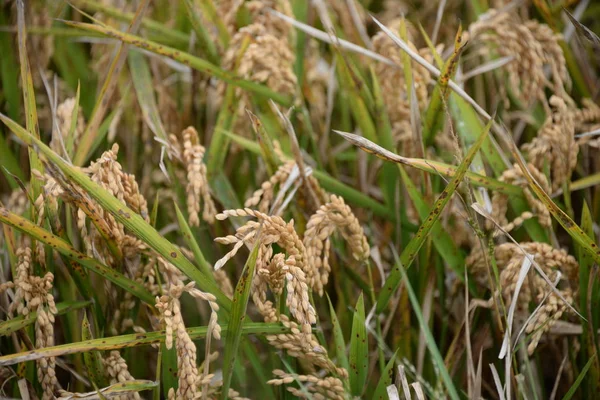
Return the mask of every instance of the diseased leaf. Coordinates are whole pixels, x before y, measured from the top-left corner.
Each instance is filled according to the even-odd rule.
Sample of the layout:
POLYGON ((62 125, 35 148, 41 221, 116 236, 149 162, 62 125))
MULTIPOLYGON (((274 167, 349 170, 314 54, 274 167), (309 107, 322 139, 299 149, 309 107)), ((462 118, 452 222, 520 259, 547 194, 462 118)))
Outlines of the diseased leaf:
POLYGON ((362 396, 365 389, 368 371, 368 357, 369 353, 368 340, 365 324, 365 316, 364 301, 362 292, 359 297, 354 311, 351 340, 350 341, 349 366, 349 376, 351 393, 355 396, 362 396))

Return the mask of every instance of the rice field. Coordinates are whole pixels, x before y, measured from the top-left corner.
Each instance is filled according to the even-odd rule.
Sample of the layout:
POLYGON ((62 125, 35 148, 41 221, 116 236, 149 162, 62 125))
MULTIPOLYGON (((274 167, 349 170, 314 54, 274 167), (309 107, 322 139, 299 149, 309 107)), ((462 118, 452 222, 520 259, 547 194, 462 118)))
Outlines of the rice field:
POLYGON ((587 0, 311 0, 8 0, 0 8, 0 398, 15 399, 499 399, 593 399, 600 393, 599 329, 600 285, 600 99, 600 4, 587 0))

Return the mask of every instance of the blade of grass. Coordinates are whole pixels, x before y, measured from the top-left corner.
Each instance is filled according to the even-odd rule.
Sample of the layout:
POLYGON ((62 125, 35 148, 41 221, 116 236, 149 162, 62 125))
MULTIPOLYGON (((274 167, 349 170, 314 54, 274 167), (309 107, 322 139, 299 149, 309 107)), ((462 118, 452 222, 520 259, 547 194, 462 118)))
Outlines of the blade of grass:
POLYGON ((226 312, 231 309, 231 301, 219 288, 215 283, 206 280, 203 275, 183 254, 176 246, 163 237, 139 215, 133 211, 103 188, 94 182, 85 174, 75 167, 69 164, 42 142, 31 135, 13 121, 0 113, 0 119, 24 142, 40 151, 68 177, 82 188, 104 208, 108 211, 134 235, 146 243, 179 269, 192 280, 196 282, 199 289, 214 294, 226 312))
POLYGON ((368 340, 365 323, 365 316, 364 301, 362 292, 359 297, 354 311, 349 357, 348 361, 350 368, 349 372, 350 388, 352 395, 361 397, 365 389, 368 371, 368 357, 369 353, 368 346, 368 340))
POLYGON ((290 97, 273 91, 266 86, 250 81, 242 79, 238 77, 229 71, 224 70, 203 59, 182 51, 146 39, 138 36, 122 32, 107 26, 69 21, 61 21, 66 24, 84 30, 100 33, 107 37, 111 37, 121 41, 149 51, 156 54, 162 55, 182 63, 194 69, 211 75, 228 83, 269 99, 286 106, 291 106, 292 100, 290 97))
POLYGON ((212 273, 213 270, 211 265, 207 261, 204 256, 183 214, 180 209, 175 202, 174 205, 178 222, 179 225, 184 238, 188 246, 192 250, 196 262, 199 267, 201 272, 205 275, 206 279, 213 280, 214 282, 214 277, 212 273))
MULTIPOLYGON (((460 56, 467 43, 462 43, 462 28, 458 29, 454 43, 454 50, 452 54, 444 64, 441 70, 441 75, 436 86, 425 114, 425 118, 423 122, 423 138, 426 145, 431 145, 437 132, 443 128, 445 120, 445 114, 444 109, 451 93, 448 87, 448 82, 455 74, 460 56)), ((408 56, 404 51, 403 55, 408 56)))
POLYGON ((183 2, 190 22, 196 34, 196 38, 199 42, 201 51, 205 54, 207 59, 215 65, 220 65, 220 58, 216 47, 208 32, 203 26, 203 22, 195 9, 194 0, 184 0, 183 2))
POLYGON ((95 391, 84 393, 77 393, 63 398, 67 400, 76 399, 89 399, 98 398, 102 400, 118 397, 128 397, 125 395, 147 390, 153 390, 158 384, 158 382, 147 380, 141 380, 135 379, 114 384, 95 391))
POLYGON ((387 399, 387 387, 392 384, 392 380, 394 373, 394 367, 396 362, 397 352, 395 352, 390 359, 387 364, 382 374, 373 394, 371 398, 373 400, 383 400, 387 399))
MULTIPOLYGON (((149 18, 143 18, 140 25, 145 28, 157 40, 164 40, 174 44, 181 48, 186 48, 189 44, 190 40, 190 36, 186 33, 160 23, 149 18)), ((114 18, 117 20, 125 22, 131 22, 135 17, 134 13, 123 11, 117 8, 111 7, 95 0, 72 0, 69 2, 75 5, 90 12, 99 12, 108 17, 114 18)))
POLYGON ((247 260, 234 292, 233 303, 225 343, 225 348, 223 366, 223 382, 221 398, 227 399, 232 376, 233 368, 236 359, 245 319, 246 319, 246 310, 250 294, 258 253, 259 247, 257 242, 247 260))
MULTIPOLYGON (((449 233, 445 231, 440 222, 438 220, 432 228, 433 244, 438 251, 444 262, 450 266, 456 273, 460 280, 464 280, 464 273, 465 263, 464 258, 460 252, 456 247, 449 233)), ((400 173, 404 184, 422 222, 428 217, 429 212, 429 208, 422 197, 417 188, 408 175, 402 166, 399 166, 400 173)), ((470 289, 474 290, 474 286, 470 284, 470 289)))
MULTIPOLYGON (((453 178, 457 172, 457 167, 440 162, 430 160, 414 158, 408 158, 397 155, 370 141, 358 135, 335 130, 333 131, 338 134, 359 148, 384 160, 406 165, 434 174, 443 176, 447 178, 453 178)), ((506 194, 523 197, 522 188, 502 182, 490 177, 467 171, 465 176, 469 179, 471 184, 498 191, 506 194)))
MULTIPOLYGON (((18 47, 22 90, 26 120, 26 127, 36 138, 40 138, 36 101, 31 70, 28 58, 27 47, 27 34, 25 25, 24 4, 23 0, 17 0, 18 47)), ((43 174, 43 167, 34 149, 28 149, 30 170, 37 170, 43 174)), ((42 184, 39 178, 32 174, 30 179, 31 187, 31 197, 36 200, 41 192, 42 184)), ((35 216, 36 212, 34 207, 32 207, 32 216, 35 216)))
MULTIPOLYGON (((88 377, 93 384, 97 387, 104 387, 108 385, 103 364, 99 352, 94 350, 83 353, 83 357, 88 377)), ((82 341, 93 340, 93 337, 90 325, 87 318, 87 315, 84 311, 81 329, 81 337, 82 341)))
MULTIPOLYGON (((469 150, 466 156, 456 170, 456 174, 451 180, 439 196, 428 216, 417 232, 404 249, 401 256, 401 263, 405 268, 409 268, 417 255, 419 250, 427 238, 439 216, 462 181, 473 159, 479 150, 491 127, 491 123, 488 123, 480 135, 478 139, 469 150)), ((377 312, 380 313, 386 308, 392 295, 399 288, 401 281, 401 270, 400 264, 396 264, 390 273, 380 293, 377 304, 377 312)))
POLYGON ((228 29, 218 12, 213 1, 214 0, 200 0, 200 7, 206 16, 207 19, 216 25, 220 41, 223 48, 228 48, 230 39, 230 37, 228 29))
MULTIPOLYGON (((340 367, 350 371, 349 365, 348 356, 346 352, 346 345, 342 329, 328 294, 327 293, 327 297, 329 306, 333 337, 334 344, 336 349, 335 354, 337 359, 337 363, 340 367)), ((345 385, 349 384, 347 377, 344 381, 345 385)))
MULTIPOLYGON (((373 86, 374 106, 374 115, 376 127, 381 143, 386 150, 394 151, 394 142, 391 125, 389 119, 386 109, 381 87, 374 69, 371 66, 371 78, 373 86)), ((392 164, 386 163, 382 166, 381 177, 385 200, 388 207, 393 209, 396 205, 396 190, 399 179, 398 170, 392 164)))
MULTIPOLYGON (((594 323, 592 309, 591 294, 598 291, 595 280, 590 283, 590 270, 594 264, 591 257, 579 246, 576 247, 578 257, 579 267, 579 284, 580 310, 581 314, 587 317, 588 321, 582 325, 582 345, 580 357, 581 360, 586 360, 593 355, 597 355, 596 344, 596 336, 594 333, 594 323)), ((584 387, 584 392, 587 397, 592 397, 600 388, 600 362, 596 356, 591 367, 590 374, 590 378, 586 380, 584 387)), ((594 240, 593 220, 587 203, 584 202, 581 215, 581 226, 590 239, 594 240)))
MULTIPOLYGON (((75 354, 95 350, 100 351, 115 350, 153 344, 164 343, 165 337, 165 331, 156 331, 154 332, 137 333, 110 337, 101 338, 49 347, 18 353, 2 356, 0 358, 0 365, 5 366, 51 357, 58 357, 71 354, 75 354)), ((288 329, 278 323, 256 323, 250 322, 242 325, 241 329, 241 333, 245 335, 253 334, 260 335, 265 335, 280 334, 288 332, 288 329)), ((192 340, 206 338, 207 326, 199 326, 185 329, 192 340)), ((222 332, 226 334, 229 330, 228 325, 222 325, 222 332)))
MULTIPOLYGON (((34 323, 37 318, 37 311, 32 311, 26 316, 20 315, 9 320, 0 322, 0 336, 7 336, 34 323)), ((70 302, 62 302, 57 304, 57 316, 66 314, 66 313, 86 307, 90 305, 92 301, 72 301, 70 302)))
POLYGON ((148 126, 154 135, 165 141, 169 140, 161 120, 155 97, 150 69, 143 54, 137 51, 131 51, 129 54, 129 66, 134 88, 136 92, 138 101, 145 121, 148 126))
POLYGON ((0 222, 8 225, 51 247, 55 250, 88 269, 102 276, 140 299, 150 305, 154 306, 155 301, 153 296, 140 284, 127 278, 119 272, 104 265, 95 259, 89 257, 73 248, 68 242, 26 219, 13 213, 0 206, 0 222))
MULTIPOLYGON (((412 287, 404 266, 394 250, 394 256, 401 275, 401 278, 405 285, 413 311, 419 323, 419 328, 424 337, 433 362, 437 369, 438 374, 441 375, 442 381, 446 387, 448 396, 453 400, 459 400, 460 398, 437 346, 435 339, 432 334, 427 322, 425 320, 421 311, 419 301, 412 287)), ((489 130, 489 124, 487 129, 489 130)))
POLYGON ((581 383, 594 361, 596 357, 595 353, 588 361, 582 370, 569 390, 562 399, 563 400, 570 400, 576 393, 581 383))

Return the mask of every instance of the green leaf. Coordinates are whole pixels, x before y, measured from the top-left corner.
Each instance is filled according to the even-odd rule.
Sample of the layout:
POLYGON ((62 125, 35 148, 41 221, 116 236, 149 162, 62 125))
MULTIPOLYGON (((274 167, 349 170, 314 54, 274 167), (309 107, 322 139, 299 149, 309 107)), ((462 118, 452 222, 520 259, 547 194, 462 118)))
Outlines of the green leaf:
MULTIPOLYGON (((0 322, 0 336, 7 336, 34 323, 37 318, 37 311, 33 311, 26 316, 20 315, 9 320, 0 322)), ((71 301, 69 302, 62 302, 57 304, 57 315, 62 315, 72 311, 86 307, 91 304, 91 301, 71 301)))
POLYGON ((388 400, 387 387, 392 384, 392 380, 394 373, 394 368, 397 355, 397 351, 395 352, 387 364, 384 370, 376 387, 373 396, 370 398, 373 400, 388 400))
MULTIPOLYGON (((335 354, 337 359, 337 363, 340 367, 350 371, 348 357, 346 350, 346 344, 343 333, 342 329, 328 294, 327 293, 327 297, 329 305, 331 320, 333 337, 335 348, 336 349, 335 354)), ((348 384, 347 379, 345 379, 345 384, 348 384)))
POLYGON ((565 395, 562 400, 568 400, 572 398, 575 394, 576 393, 579 386, 596 358, 596 354, 594 354, 588 361, 582 370, 569 390, 565 395))
MULTIPOLYGON (((464 281, 464 277, 465 261, 463 256, 459 250, 455 245, 450 235, 443 227, 439 221, 436 221, 432 228, 432 243, 439 253, 443 260, 450 268, 456 272, 458 278, 464 281)), ((422 223, 427 219, 430 209, 423 199, 416 186, 412 181, 402 166, 398 166, 405 186, 422 223)), ((471 290, 474 289, 473 282, 469 281, 471 290)))
POLYGON ((168 137, 161 120, 160 115, 156 101, 154 91, 154 86, 149 66, 143 54, 138 51, 131 51, 129 54, 129 65, 134 88, 137 94, 137 98, 145 120, 148 126, 155 135, 161 139, 167 141, 168 137))
POLYGON ((203 26, 203 22, 195 9, 194 0, 184 0, 183 2, 190 22, 193 28, 200 46, 201 51, 204 53, 209 61, 216 65, 220 65, 220 58, 216 47, 208 32, 203 26))
POLYGON ((365 389, 368 371, 368 357, 369 353, 368 344, 368 340, 365 323, 365 317, 364 300, 361 292, 354 313, 350 344, 349 365, 350 369, 349 371, 350 387, 352 395, 361 397, 365 389))
MULTIPOLYGON (((17 23, 18 33, 17 37, 19 54, 21 80, 27 129, 34 137, 39 139, 40 135, 38 121, 37 108, 32 76, 31 70, 28 58, 24 10, 24 4, 23 0, 18 0, 16 4, 17 6, 17 23)), ((44 169, 34 149, 29 149, 29 161, 31 170, 37 170, 43 174, 44 169)), ((32 172, 31 179, 31 196, 35 201, 41 192, 42 182, 32 172)), ((32 207, 32 216, 36 213, 35 208, 32 207)))
POLYGON ((454 176, 439 196, 429 214, 417 232, 404 249, 400 258, 401 263, 395 265, 387 279, 380 293, 377 304, 377 312, 380 313, 386 308, 392 295, 399 288, 401 281, 401 264, 406 268, 409 268, 417 255, 421 247, 431 232, 432 228, 465 176, 467 170, 489 132, 491 125, 490 121, 486 126, 476 142, 472 145, 464 159, 458 167, 454 176))
MULTIPOLYGON (((42 348, 24 352, 0 356, 0 366, 5 366, 51 357, 58 357, 71 354, 75 354, 93 350, 104 351, 135 347, 145 345, 164 343, 165 337, 165 331, 157 331, 155 332, 137 333, 96 339, 42 348)), ((280 334, 289 332, 289 330, 281 324, 277 323, 254 323, 250 322, 242 325, 241 329, 241 333, 245 335, 251 334, 264 335, 280 334)), ((192 340, 201 339, 206 337, 207 330, 206 326, 186 328, 188 334, 192 340)), ((229 330, 229 325, 222 325, 222 332, 226 334, 229 330)))
POLYGON ((213 271, 213 267, 208 263, 203 254, 183 214, 180 209, 176 203, 174 203, 178 223, 181 229, 181 232, 185 241, 188 246, 192 251, 196 262, 199 267, 200 271, 204 274, 206 279, 212 280, 214 281, 213 271))
POLYGON ((249 298, 258 254, 259 247, 258 242, 254 247, 247 260, 235 290, 233 300, 233 305, 229 325, 229 329, 226 336, 223 366, 223 384, 221 394, 222 399, 227 399, 228 393, 230 387, 233 368, 237 355, 244 322, 246 315, 246 310, 249 298))
MULTIPOLYGON (((108 385, 100 353, 97 351, 94 350, 83 353, 84 362, 90 381, 98 387, 104 387, 108 385)), ((82 325, 81 327, 82 331, 81 333, 82 341, 93 340, 90 324, 87 319, 87 315, 84 311, 82 325)))
MULTIPOLYGON (((582 323, 582 342, 580 360, 586 360, 593 355, 597 355, 596 346, 596 341, 597 335, 595 334, 593 312, 588 308, 588 304, 593 305, 598 303, 594 302, 593 295, 598 293, 598 286, 596 281, 590 283, 590 270, 594 265, 591 256, 580 246, 576 246, 579 266, 579 290, 580 306, 579 311, 586 317, 591 316, 588 321, 582 323)), ((596 356, 591 367, 590 376, 584 385, 586 396, 591 397, 600 390, 600 362, 596 356)), ((590 239, 594 240, 595 235, 593 229, 593 220, 587 203, 584 202, 581 215, 581 226, 590 239)))
POLYGON ((423 138, 426 145, 430 145, 433 141, 437 132, 443 128, 446 116, 444 110, 451 92, 448 86, 450 80, 455 74, 460 56, 465 46, 462 42, 462 30, 460 27, 454 41, 454 50, 452 54, 444 64, 438 81, 435 87, 423 121, 423 138))

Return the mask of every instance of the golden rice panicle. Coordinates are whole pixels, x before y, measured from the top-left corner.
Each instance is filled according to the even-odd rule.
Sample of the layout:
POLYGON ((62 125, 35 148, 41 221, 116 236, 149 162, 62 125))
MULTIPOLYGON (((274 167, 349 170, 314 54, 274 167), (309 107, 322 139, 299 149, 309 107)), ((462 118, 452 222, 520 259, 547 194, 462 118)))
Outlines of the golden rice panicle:
MULTIPOLYGON (((239 59, 238 74, 243 78, 264 84, 273 90, 283 94, 293 95, 296 89, 297 81, 293 68, 295 60, 295 56, 286 37, 270 31, 267 26, 256 23, 244 27, 232 37, 230 46, 225 55, 223 62, 226 68, 234 69, 239 59), (251 43, 244 49, 244 45, 249 38, 251 43)), ((221 86, 221 94, 224 90, 224 86, 221 86)))
POLYGON ((275 191, 277 186, 283 184, 288 178, 295 163, 294 161, 290 161, 281 165, 280 165, 276 172, 266 181, 261 184, 261 188, 255 191, 244 203, 244 207, 250 208, 258 206, 258 211, 265 213, 267 213, 275 197, 275 191))
MULTIPOLYGON (((76 99, 71 97, 59 104, 56 111, 57 123, 53 125, 52 134, 52 138, 50 142, 50 147, 58 154, 62 154, 66 146, 71 127, 72 119, 76 104, 76 99)), ((81 134, 83 133, 85 126, 83 115, 80 109, 77 115, 76 127, 73 132, 74 133, 73 142, 74 148, 77 148, 81 134)))
MULTIPOLYGON (((523 251, 533 256, 535 261, 552 282, 561 283, 564 288, 557 289, 570 305, 573 301, 573 290, 577 290, 579 266, 575 258, 562 249, 556 249, 546 243, 530 242, 523 242, 518 245, 511 243, 500 244, 494 248, 494 255, 500 274, 500 286, 505 303, 510 304, 514 294, 524 257, 523 251)), ((517 312, 523 319, 527 319, 530 314, 529 302, 534 301, 539 304, 544 302, 540 309, 529 322, 526 328, 527 333, 534 333, 532 340, 528 348, 530 354, 535 350, 540 339, 564 313, 568 307, 550 288, 545 280, 536 272, 532 270, 527 275, 518 296, 517 312)), ((474 248, 466 261, 468 267, 475 273, 481 275, 485 273, 482 257, 483 255, 480 248, 474 248)))
POLYGON ((266 287, 270 287, 274 294, 280 294, 286 281, 287 292, 286 303, 295 319, 302 324, 304 332, 310 333, 312 324, 316 323, 316 313, 309 300, 308 288, 305 270, 305 248, 293 226, 293 221, 286 223, 280 216, 272 216, 249 209, 239 210, 228 210, 221 214, 217 215, 217 219, 224 219, 231 216, 254 216, 258 221, 249 221, 244 225, 237 229, 235 237, 232 235, 215 239, 219 243, 229 245, 234 244, 234 248, 215 264, 215 268, 220 268, 230 259, 234 256, 244 243, 250 246, 259 243, 259 253, 257 258, 255 278, 253 276, 253 298, 256 303, 266 303, 266 287), (278 244, 286 254, 273 254, 272 244, 278 244))
POLYGON ((107 190, 134 211, 140 215, 148 222, 149 217, 146 199, 140 192, 134 175, 130 174, 124 172, 121 165, 117 160, 119 148, 118 144, 114 143, 110 150, 104 152, 102 156, 83 171, 89 174, 91 179, 107 190))
POLYGON ((361 261, 368 259, 370 252, 369 245, 359 221, 341 197, 331 195, 330 202, 320 207, 317 211, 309 220, 307 224, 303 242, 306 249, 307 259, 307 277, 310 285, 319 295, 323 295, 323 288, 327 284, 330 268, 328 260, 330 248, 330 237, 337 228, 346 241, 354 259, 361 261))
MULTIPOLYGON (((492 50, 502 57, 513 57, 514 59, 504 67, 507 73, 510 86, 519 100, 523 102, 523 106, 528 107, 538 100, 548 109, 544 88, 549 87, 557 96, 566 97, 565 86, 568 82, 568 76, 565 59, 559 43, 560 36, 554 33, 549 27, 532 20, 523 23, 516 14, 492 9, 486 13, 484 17, 469 26, 469 36, 476 43, 484 43, 477 49, 482 56, 488 56, 492 50), (544 69, 547 65, 551 73, 549 81, 546 77, 544 69)), ((500 83, 499 88, 506 107, 510 104, 504 89, 505 85, 500 83)))
MULTIPOLYGON (((552 327, 562 316, 568 309, 568 305, 553 292, 549 292, 542 307, 528 323, 525 332, 533 335, 527 348, 529 355, 533 354, 539 343, 544 333, 548 332, 552 327)), ((569 304, 573 304, 573 296, 571 288, 568 288, 560 291, 561 294, 569 304)), ((542 293, 541 291, 538 295, 538 301, 543 300, 542 293)))
MULTIPOLYGON (((31 312, 38 312, 35 324, 35 348, 44 348, 54 345, 54 329, 55 315, 58 313, 52 293, 54 276, 50 271, 42 277, 33 275, 32 252, 29 247, 21 247, 16 250, 17 261, 16 274, 14 281, 15 297, 9 307, 9 315, 12 316, 14 311, 21 315, 27 316, 31 312)), ((56 365, 54 356, 36 361, 37 367, 37 374, 43 390, 42 399, 53 399, 55 391, 60 388, 56 376, 56 365)))
MULTIPOLYGON (((530 211, 526 211, 509 222, 507 217, 509 196, 499 192, 494 192, 492 196, 492 208, 491 217, 504 231, 509 232, 519 226, 527 219, 536 218, 543 227, 551 227, 551 218, 550 213, 543 203, 535 197, 529 188, 528 182, 525 178, 519 166, 515 164, 513 168, 505 170, 499 180, 503 182, 518 186, 522 188, 526 200, 530 207, 530 211)), ((533 164, 529 163, 528 170, 541 186, 545 192, 550 193, 551 189, 546 176, 539 171, 533 164)), ((496 227, 489 219, 486 223, 487 228, 492 230, 496 227)))
POLYGON ((187 196, 187 204, 189 216, 189 222, 191 226, 199 226, 199 219, 200 205, 203 204, 203 211, 202 216, 205 221, 213 224, 216 211, 216 207, 210 194, 210 190, 208 182, 206 166, 203 161, 205 149, 199 142, 198 134, 195 128, 190 126, 183 131, 183 147, 182 158, 187 170, 187 184, 186 188, 187 196))
MULTIPOLYGON (((118 350, 112 350, 108 356, 103 359, 103 363, 111 385, 125 382, 135 380, 129 371, 126 361, 121 356, 118 350)), ((135 392, 115 397, 118 400, 137 400, 141 399, 139 393, 135 392)))
POLYGON ((575 139, 575 127, 573 118, 573 114, 563 99, 557 96, 552 96, 550 100, 553 109, 551 114, 547 118, 537 135, 531 142, 522 146, 524 151, 527 152, 530 162, 535 165, 538 170, 543 170, 545 163, 550 161, 551 185, 552 191, 558 190, 570 177, 577 164, 577 160, 579 147, 575 139))
POLYGON ((211 313, 208 336, 221 340, 221 328, 217 321, 217 313, 219 309, 214 295, 195 289, 193 281, 186 285, 181 282, 170 285, 166 294, 156 298, 156 307, 159 311, 166 330, 165 343, 167 349, 172 348, 174 340, 177 351, 178 377, 179 385, 176 394, 177 399, 194 399, 197 394, 197 382, 201 380, 196 363, 196 347, 186 330, 181 311, 180 298, 183 292, 187 292, 194 297, 208 302, 211 309, 211 313))
POLYGON ((298 381, 302 383, 304 387, 309 393, 307 393, 294 387, 288 387, 287 390, 295 396, 300 398, 330 399, 341 400, 345 399, 347 395, 344 388, 343 383, 339 378, 329 376, 325 377, 321 377, 315 374, 303 375, 288 373, 277 369, 272 372, 277 378, 269 380, 267 383, 271 385, 286 385, 298 381))

